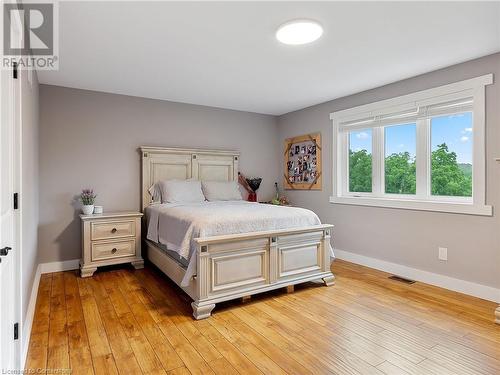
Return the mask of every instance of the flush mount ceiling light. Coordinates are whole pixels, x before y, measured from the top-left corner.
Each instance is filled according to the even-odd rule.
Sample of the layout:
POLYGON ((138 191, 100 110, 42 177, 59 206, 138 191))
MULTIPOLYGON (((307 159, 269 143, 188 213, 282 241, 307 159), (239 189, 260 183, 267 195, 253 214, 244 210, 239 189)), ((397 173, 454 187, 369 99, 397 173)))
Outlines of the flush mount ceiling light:
POLYGON ((284 23, 278 29, 276 33, 276 38, 281 42, 290 45, 300 45, 310 43, 320 38, 323 33, 323 28, 318 22, 310 20, 300 19, 302 20, 295 20, 284 23))

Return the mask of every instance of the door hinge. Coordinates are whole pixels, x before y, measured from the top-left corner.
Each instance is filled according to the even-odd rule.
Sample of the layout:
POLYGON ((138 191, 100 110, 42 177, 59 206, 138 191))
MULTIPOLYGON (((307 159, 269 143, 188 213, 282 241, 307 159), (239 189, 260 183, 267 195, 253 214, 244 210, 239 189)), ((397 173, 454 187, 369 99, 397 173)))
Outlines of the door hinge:
POLYGON ((14 326, 14 340, 17 340, 19 337, 19 323, 15 323, 14 326))
POLYGON ((17 62, 13 62, 13 79, 17 79, 18 77, 18 64, 17 62))
POLYGON ((13 198, 13 207, 14 209, 18 209, 18 193, 14 193, 13 198))

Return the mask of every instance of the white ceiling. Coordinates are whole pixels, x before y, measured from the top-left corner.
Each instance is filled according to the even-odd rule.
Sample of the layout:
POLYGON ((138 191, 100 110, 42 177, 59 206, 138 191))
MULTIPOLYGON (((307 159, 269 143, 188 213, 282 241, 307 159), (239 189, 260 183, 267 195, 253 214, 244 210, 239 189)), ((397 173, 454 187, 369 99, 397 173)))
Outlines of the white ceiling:
POLYGON ((356 3, 312 2, 221 2, 217 3, 201 2, 60 2, 60 71, 40 71, 39 78, 42 83, 278 115, 319 103, 379 86, 457 63, 500 51, 500 3, 457 2, 410 3, 378 2, 356 3), (294 18, 309 18, 319 21, 325 27, 323 37, 311 45, 295 46, 280 45, 273 36, 279 24, 294 18))

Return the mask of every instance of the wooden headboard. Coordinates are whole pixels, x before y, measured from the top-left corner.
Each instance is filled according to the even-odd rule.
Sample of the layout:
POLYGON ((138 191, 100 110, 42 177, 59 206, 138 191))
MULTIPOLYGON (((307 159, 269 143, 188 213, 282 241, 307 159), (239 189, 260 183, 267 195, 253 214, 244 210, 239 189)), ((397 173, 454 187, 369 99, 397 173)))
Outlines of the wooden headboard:
POLYGON ((186 179, 193 178, 198 180, 217 181, 225 181, 238 180, 238 166, 239 152, 227 150, 188 149, 180 148, 153 147, 143 146, 140 147, 142 163, 141 180, 142 181, 141 188, 142 199, 141 204, 141 211, 152 203, 152 198, 148 191, 156 182, 169 179, 186 179))

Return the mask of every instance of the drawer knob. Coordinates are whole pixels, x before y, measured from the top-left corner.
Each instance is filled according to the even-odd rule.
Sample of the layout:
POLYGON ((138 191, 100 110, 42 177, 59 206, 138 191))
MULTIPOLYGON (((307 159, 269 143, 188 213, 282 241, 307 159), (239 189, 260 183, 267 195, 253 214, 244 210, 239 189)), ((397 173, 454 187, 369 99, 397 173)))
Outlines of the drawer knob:
POLYGON ((116 227, 115 229, 114 227, 111 231, 111 233, 116 233, 117 231, 116 227))
POLYGON ((117 252, 117 248, 113 248, 111 251, 113 254, 117 252))

